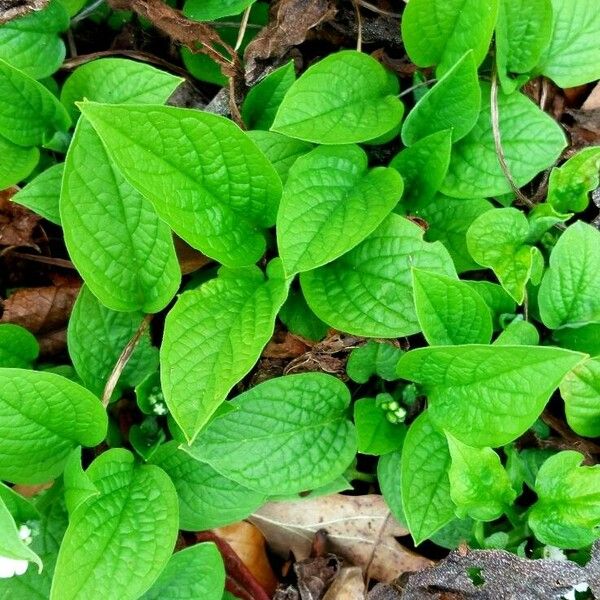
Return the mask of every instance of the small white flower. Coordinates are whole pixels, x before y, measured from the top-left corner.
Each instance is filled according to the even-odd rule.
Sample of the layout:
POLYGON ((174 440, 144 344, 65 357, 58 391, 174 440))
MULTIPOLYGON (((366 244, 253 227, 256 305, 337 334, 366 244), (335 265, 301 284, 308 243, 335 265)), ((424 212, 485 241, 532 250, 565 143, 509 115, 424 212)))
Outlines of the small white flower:
POLYGON ((153 412, 157 415, 161 416, 165 415, 169 412, 168 411, 165 405, 161 402, 158 402, 153 405, 153 412))
POLYGON ((27 560, 13 559, 8 557, 4 557, 0 556, 0 579, 12 577, 16 575, 23 575, 27 570, 29 564, 27 560))
POLYGON ((545 545, 542 551, 543 558, 552 560, 563 561, 567 560, 566 556, 562 549, 551 545, 545 545))
POLYGON ((576 600, 576 592, 584 592, 588 590, 589 586, 587 582, 583 582, 576 585, 566 594, 562 597, 566 600, 576 600))
POLYGON ((20 538, 24 543, 28 545, 31 544, 32 540, 32 530, 26 525, 21 525, 18 532, 20 538))

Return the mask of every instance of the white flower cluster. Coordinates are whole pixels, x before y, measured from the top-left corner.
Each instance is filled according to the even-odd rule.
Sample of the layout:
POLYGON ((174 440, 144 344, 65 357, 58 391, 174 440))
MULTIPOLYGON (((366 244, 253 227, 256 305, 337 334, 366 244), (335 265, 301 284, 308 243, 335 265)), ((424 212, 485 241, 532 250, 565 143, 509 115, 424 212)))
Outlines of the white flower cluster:
POLYGON ((148 400, 151 406, 154 413, 159 416, 167 415, 168 410, 164 401, 164 397, 162 392, 158 386, 154 386, 148 396, 148 400))
MULTIPOLYGON (((23 575, 27 570, 29 562, 26 560, 0 556, 0 578, 9 578, 17 575, 23 575)), ((22 525, 19 529, 19 538, 26 544, 30 544, 32 540, 32 530, 26 525, 22 525)))

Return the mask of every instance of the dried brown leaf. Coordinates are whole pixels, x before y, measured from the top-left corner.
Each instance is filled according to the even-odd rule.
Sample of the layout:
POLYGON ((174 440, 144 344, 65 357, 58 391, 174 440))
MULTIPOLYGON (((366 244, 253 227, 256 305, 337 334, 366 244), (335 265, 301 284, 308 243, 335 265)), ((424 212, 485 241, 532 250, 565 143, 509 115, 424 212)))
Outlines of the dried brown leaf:
POLYGON ((227 542, 257 581, 271 596, 278 583, 267 556, 265 540, 260 530, 249 522, 241 522, 212 530, 215 534, 227 542))
POLYGON ((27 246, 37 248, 33 240, 33 233, 41 218, 41 217, 24 207, 10 201, 10 200, 17 190, 14 187, 6 190, 0 191, 0 246, 27 246))
POLYGON ((600 109, 600 83, 597 83, 585 100, 581 107, 582 110, 587 110, 600 109))
POLYGON ((254 39, 247 47, 245 53, 245 79, 248 86, 253 85, 263 74, 266 66, 279 60, 294 46, 298 45, 305 41, 310 30, 327 21, 331 20, 336 14, 335 4, 330 0, 280 0, 275 8, 274 17, 271 21, 254 39))
POLYGON ((276 332, 263 351, 262 355, 264 358, 279 359, 290 359, 295 358, 305 353, 310 347, 306 342, 294 335, 288 332, 276 332))
POLYGON ((361 569, 358 567, 344 567, 324 596, 322 600, 364 600, 365 596, 365 587, 361 569))
POLYGON ((0 25, 6 23, 11 20, 24 16, 30 13, 30 12, 42 10, 47 5, 49 0, 0 0, 0 25))
POLYGON ((174 244, 182 274, 185 275, 192 273, 212 262, 212 260, 190 246, 183 240, 177 236, 174 236, 174 244))
POLYGON ((370 576, 381 581, 390 581, 403 572, 419 570, 431 564, 429 560, 409 551, 394 538, 408 535, 408 531, 392 518, 383 499, 380 495, 347 496, 337 494, 324 497, 296 502, 270 502, 248 518, 260 528, 272 550, 286 558, 291 551, 297 560, 305 560, 309 555, 314 534, 322 528, 328 533, 329 551, 364 569, 368 567, 370 576))

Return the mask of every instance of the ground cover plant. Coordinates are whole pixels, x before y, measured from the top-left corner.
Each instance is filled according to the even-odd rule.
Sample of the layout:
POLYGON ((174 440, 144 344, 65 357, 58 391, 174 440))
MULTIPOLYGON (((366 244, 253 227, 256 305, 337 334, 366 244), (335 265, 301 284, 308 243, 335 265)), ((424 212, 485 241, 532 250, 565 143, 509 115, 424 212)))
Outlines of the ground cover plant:
POLYGON ((600 593, 595 542, 600 536, 600 226, 598 217, 600 176, 600 10, 596 0, 414 0, 409 3, 311 0, 185 0, 183 4, 156 0, 53 0, 27 5, 0 1, 0 291, 4 300, 0 328, 0 599, 192 599, 439 598, 446 591, 474 598, 585 598, 600 593))

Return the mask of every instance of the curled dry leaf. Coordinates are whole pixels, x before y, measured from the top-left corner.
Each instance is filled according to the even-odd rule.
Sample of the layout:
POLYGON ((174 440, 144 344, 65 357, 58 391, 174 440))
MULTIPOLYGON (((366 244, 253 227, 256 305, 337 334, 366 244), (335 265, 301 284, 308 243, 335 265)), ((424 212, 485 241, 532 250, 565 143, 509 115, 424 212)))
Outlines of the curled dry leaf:
POLYGON ((37 215, 24 207, 10 201, 11 198, 17 190, 14 187, 6 190, 0 191, 0 246, 25 246, 37 248, 33 240, 33 233, 41 218, 37 215))
POLYGON ((408 535, 408 531, 392 517, 382 497, 378 495, 350 496, 336 494, 297 502, 270 502, 248 518, 264 533, 271 549, 286 558, 292 552, 297 560, 303 560, 309 556, 314 535, 318 530, 323 529, 328 533, 329 551, 347 560, 364 571, 368 568, 370 577, 382 581, 391 581, 401 573, 423 569, 431 564, 429 560, 410 551, 400 544, 395 538, 408 535))
POLYGON ((307 342, 288 332, 276 332, 263 351, 262 355, 264 358, 283 359, 290 359, 295 358, 305 353, 310 347, 307 342))
POLYGON ((277 585, 277 579, 274 574, 266 554, 265 539, 260 530, 250 523, 246 522, 241 522, 215 529, 214 533, 227 542, 257 581, 271 596, 277 585))
POLYGON ((6 23, 11 20, 24 16, 31 12, 42 10, 47 5, 49 0, 0 0, 0 25, 6 23))
POLYGON ((322 23, 332 19, 336 13, 336 9, 332 0, 280 0, 275 9, 274 19, 256 37, 248 46, 245 52, 245 78, 247 86, 252 86, 263 74, 265 67, 270 63, 276 62, 284 56, 289 49, 304 42, 310 30, 322 23))
POLYGON ((364 600, 365 596, 365 585, 363 580, 362 571, 359 567, 344 567, 324 596, 322 600, 364 600))

